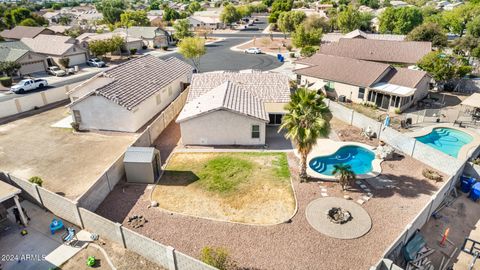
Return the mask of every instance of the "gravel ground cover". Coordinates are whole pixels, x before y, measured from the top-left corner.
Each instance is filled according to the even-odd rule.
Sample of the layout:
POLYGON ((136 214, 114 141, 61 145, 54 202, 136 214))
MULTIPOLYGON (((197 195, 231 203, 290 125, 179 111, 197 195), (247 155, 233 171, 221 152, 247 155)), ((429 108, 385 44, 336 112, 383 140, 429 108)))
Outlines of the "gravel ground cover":
MULTIPOLYGON (((396 188, 372 191, 374 197, 362 206, 372 218, 372 228, 365 236, 352 240, 343 240, 331 238, 318 232, 307 223, 305 215, 305 208, 311 201, 320 197, 320 185, 327 187, 329 196, 342 197, 344 194, 338 184, 331 182, 314 182, 300 183, 296 177, 298 173, 298 160, 293 153, 288 153, 288 159, 298 205, 298 211, 291 221, 283 224, 270 226, 257 226, 225 223, 163 212, 152 208, 148 208, 150 192, 147 186, 119 184, 97 210, 98 214, 128 226, 126 222, 131 215, 144 215, 149 222, 143 227, 136 231, 194 257, 198 257, 202 248, 208 246, 226 248, 239 266, 249 269, 367 269, 378 262, 385 250, 395 240, 405 227, 430 200, 431 195, 443 184, 424 179, 421 172, 425 165, 407 156, 399 155, 393 160, 382 162, 382 175, 396 181, 396 188)), ((340 139, 354 139, 361 135, 359 129, 340 123, 335 124, 334 119, 332 129, 336 132, 343 129, 340 139)), ((362 191, 355 183, 348 192, 355 195, 362 191)), ((375 146, 375 141, 369 143, 375 146)))

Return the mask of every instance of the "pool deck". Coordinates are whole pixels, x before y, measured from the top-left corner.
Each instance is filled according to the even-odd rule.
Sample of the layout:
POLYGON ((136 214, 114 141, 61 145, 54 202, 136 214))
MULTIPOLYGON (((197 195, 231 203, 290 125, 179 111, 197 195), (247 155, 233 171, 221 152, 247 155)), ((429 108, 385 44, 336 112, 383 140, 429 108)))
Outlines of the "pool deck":
POLYGON ((465 145, 459 150, 457 158, 463 160, 467 160, 480 145, 480 135, 471 129, 458 127, 453 125, 453 123, 441 123, 439 124, 430 126, 423 128, 420 130, 409 133, 404 134, 413 138, 417 137, 424 136, 430 133, 436 128, 446 128, 455 129, 466 133, 471 136, 472 136, 473 140, 469 143, 465 145))
MULTIPOLYGON (((312 169, 308 165, 312 159, 319 157, 326 156, 333 154, 341 148, 345 146, 357 146, 365 148, 375 153, 376 148, 366 144, 355 142, 348 142, 336 141, 328 139, 319 139, 307 158, 307 173, 309 176, 323 180, 331 181, 335 181, 337 180, 335 176, 331 176, 318 173, 312 169)), ((363 179, 372 178, 377 176, 381 174, 381 164, 383 160, 376 157, 372 162, 372 171, 366 174, 360 174, 356 175, 356 179, 363 179)), ((297 152, 295 152, 297 156, 299 156, 297 152)))

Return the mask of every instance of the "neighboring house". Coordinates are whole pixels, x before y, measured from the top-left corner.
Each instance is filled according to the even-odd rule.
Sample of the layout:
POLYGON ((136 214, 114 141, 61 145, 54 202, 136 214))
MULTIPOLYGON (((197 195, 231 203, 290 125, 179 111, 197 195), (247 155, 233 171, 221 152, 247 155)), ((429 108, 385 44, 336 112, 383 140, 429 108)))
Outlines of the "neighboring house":
POLYGON ((20 76, 40 72, 44 72, 47 66, 45 56, 40 55, 33 52, 29 50, 29 48, 22 43, 18 41, 11 42, 0 42, 0 58, 3 61, 8 61, 15 62, 21 65, 21 67, 18 72, 20 76))
POLYGON ((20 40, 23 38, 34 38, 38 36, 39 35, 54 35, 55 33, 51 30, 47 28, 43 27, 35 27, 21 26, 17 26, 12 29, 6 30, 0 32, 0 36, 6 40, 7 41, 11 41, 20 40))
POLYGON ((404 41, 406 37, 405 35, 385 34, 380 34, 368 33, 357 29, 353 31, 346 34, 333 32, 324 34, 321 39, 322 43, 326 43, 339 42, 340 39, 370 39, 375 40, 398 41, 404 41))
POLYGON ((126 40, 125 46, 127 50, 136 49, 137 51, 141 50, 144 44, 143 40, 129 35, 127 40, 126 35, 127 34, 120 32, 111 32, 107 33, 98 34, 94 33, 86 33, 82 34, 75 39, 79 42, 79 46, 80 46, 85 49, 88 49, 88 43, 93 41, 110 39, 115 36, 119 36, 126 40))
POLYGON ((136 132, 152 118, 164 109, 187 87, 192 75, 193 67, 178 59, 173 57, 163 61, 155 56, 145 55, 118 65, 90 79, 68 92, 71 102, 68 106, 71 111, 75 121, 81 129, 109 130, 113 131, 136 132))
POLYGON ((432 51, 432 46, 431 42, 400 41, 354 38, 342 38, 337 42, 322 45, 320 48, 319 53, 323 54, 339 56, 358 59, 392 64, 409 65, 415 64, 425 55, 432 51))
POLYGON ((203 28, 214 30, 220 29, 224 29, 226 25, 222 22, 221 22, 219 18, 211 17, 193 16, 191 16, 188 18, 190 25, 190 27, 194 29, 203 28))
POLYGON ((143 40, 146 45, 151 48, 157 48, 165 46, 168 46, 174 42, 174 41, 170 34, 166 31, 158 27, 149 27, 133 26, 135 27, 130 27, 126 30, 122 28, 115 29, 115 33, 128 33, 128 37, 134 37, 143 40))
POLYGON ((460 6, 464 4, 463 2, 456 2, 458 3, 453 3, 443 6, 443 9, 446 10, 453 10, 455 8, 460 6))
POLYGON ((58 65, 61 58, 69 58, 69 65, 72 66, 78 65, 85 64, 87 60, 87 50, 83 48, 78 45, 75 39, 67 36, 51 35, 39 35, 34 38, 22 38, 21 41, 23 43, 32 51, 43 56, 47 57, 47 62, 49 65, 53 65, 52 61, 58 65))
POLYGON ((56 25, 52 25, 47 27, 48 29, 54 32, 54 34, 59 35, 65 35, 67 31, 71 29, 73 27, 71 26, 56 25))
POLYGON ((318 11, 327 11, 329 9, 334 7, 333 4, 323 4, 319 2, 317 2, 315 6, 315 9, 318 11))
POLYGON ((266 136, 266 125, 279 125, 283 116, 286 112, 284 107, 290 100, 290 90, 288 76, 277 73, 253 72, 247 73, 226 72, 222 73, 211 73, 193 74, 192 80, 186 104, 176 120, 180 124, 182 143, 186 145, 264 145, 266 136))
POLYGON ((307 17, 309 17, 313 15, 317 15, 321 17, 327 18, 327 17, 326 13, 322 10, 320 10, 313 8, 295 8, 297 9, 292 9, 292 11, 297 11, 304 12, 307 17))
POLYGON ((402 111, 409 107, 416 102, 424 98, 428 93, 431 78, 426 72, 404 68, 394 67, 388 64, 329 55, 317 54, 309 58, 297 61, 299 68, 293 71, 297 74, 297 83, 307 86, 309 89, 321 91, 328 96, 342 100, 349 100, 355 103, 365 103, 375 104, 379 108, 387 110, 393 110, 398 109, 402 111))

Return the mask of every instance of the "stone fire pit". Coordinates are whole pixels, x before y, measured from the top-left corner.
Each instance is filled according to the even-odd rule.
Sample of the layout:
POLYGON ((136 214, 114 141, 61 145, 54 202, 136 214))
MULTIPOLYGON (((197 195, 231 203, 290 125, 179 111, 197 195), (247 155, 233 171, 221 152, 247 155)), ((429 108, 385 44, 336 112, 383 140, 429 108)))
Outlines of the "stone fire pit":
POLYGON ((329 197, 323 197, 310 202, 306 209, 306 217, 309 224, 315 229, 321 233, 334 238, 345 239, 353 239, 358 238, 368 233, 372 225, 370 216, 364 208, 352 201, 341 198, 329 197))

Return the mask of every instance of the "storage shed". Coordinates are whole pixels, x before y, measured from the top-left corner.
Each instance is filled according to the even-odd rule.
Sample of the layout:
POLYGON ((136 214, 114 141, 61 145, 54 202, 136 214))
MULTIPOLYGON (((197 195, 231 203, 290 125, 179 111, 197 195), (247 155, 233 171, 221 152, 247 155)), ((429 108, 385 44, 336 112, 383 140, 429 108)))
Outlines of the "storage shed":
POLYGON ((136 183, 153 183, 157 180, 160 175, 161 168, 161 164, 160 151, 152 147, 129 147, 125 153, 124 160, 124 164, 126 175, 127 182, 136 183))

